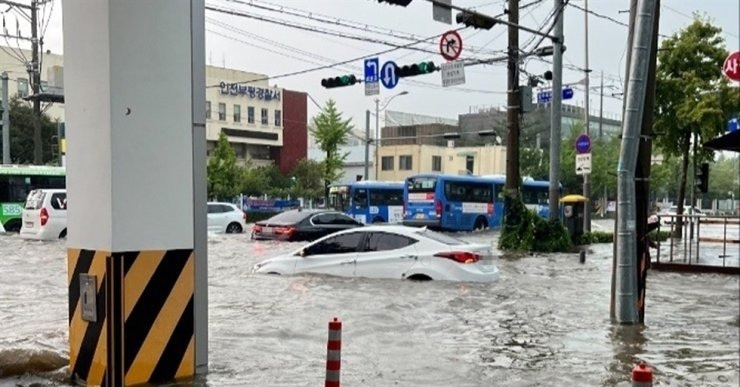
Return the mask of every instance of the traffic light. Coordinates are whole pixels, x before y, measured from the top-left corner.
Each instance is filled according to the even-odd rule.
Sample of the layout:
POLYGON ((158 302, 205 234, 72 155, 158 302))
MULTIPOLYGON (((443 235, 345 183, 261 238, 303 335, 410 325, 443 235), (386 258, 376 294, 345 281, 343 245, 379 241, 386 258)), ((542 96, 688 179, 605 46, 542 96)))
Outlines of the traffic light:
POLYGON ((701 193, 708 193, 709 168, 709 163, 702 163, 697 174, 695 178, 695 183, 701 193))
POLYGON ((332 88, 348 86, 353 85, 357 83, 357 79, 355 75, 342 75, 344 76, 322 79, 321 81, 321 85, 326 88, 332 88))
POLYGON ((384 2, 392 5, 396 5, 405 7, 413 0, 378 0, 379 3, 383 3, 384 2))
POLYGON ((399 77, 406 77, 427 74, 436 71, 436 68, 434 62, 431 61, 427 62, 422 62, 417 64, 407 65, 397 67, 396 74, 399 77))
POLYGON ((480 14, 475 12, 464 11, 456 14, 456 22, 464 24, 468 27, 472 27, 476 29, 484 29, 488 30, 492 28, 496 23, 495 19, 485 15, 480 14))

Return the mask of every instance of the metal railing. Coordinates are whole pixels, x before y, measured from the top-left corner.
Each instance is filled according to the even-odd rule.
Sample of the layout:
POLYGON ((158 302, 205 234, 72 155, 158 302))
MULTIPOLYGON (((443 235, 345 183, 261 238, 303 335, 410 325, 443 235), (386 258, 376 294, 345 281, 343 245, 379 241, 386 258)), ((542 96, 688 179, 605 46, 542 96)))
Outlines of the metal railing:
MULTIPOLYGON (((722 267, 726 267, 728 258, 734 258, 738 256, 739 249, 734 249, 735 254, 728 254, 727 244, 740 244, 740 215, 711 216, 694 214, 685 214, 681 215, 673 214, 658 214, 659 224, 657 231, 661 233, 661 226, 669 225, 670 235, 667 241, 669 245, 669 262, 679 262, 691 264, 715 265, 711 259, 714 254, 716 258, 722 259, 722 267), (715 232, 719 231, 711 228, 721 225, 722 232, 721 237, 717 234, 706 233, 702 236, 702 225, 715 232), (682 219, 681 238, 677 237, 677 221, 680 217, 682 219), (703 257, 700 253, 702 248, 701 242, 710 243, 704 250, 709 250, 703 257), (720 255, 718 243, 722 244, 720 255), (728 235, 728 224, 730 228, 728 235)), ((656 261, 660 263, 662 243, 658 237, 656 261)))

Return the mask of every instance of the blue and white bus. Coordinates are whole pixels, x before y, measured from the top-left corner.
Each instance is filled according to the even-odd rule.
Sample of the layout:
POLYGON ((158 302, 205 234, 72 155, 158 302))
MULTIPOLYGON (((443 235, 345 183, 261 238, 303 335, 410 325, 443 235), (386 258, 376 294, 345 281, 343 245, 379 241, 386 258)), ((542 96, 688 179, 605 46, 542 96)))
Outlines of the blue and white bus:
POLYGON ((402 221, 403 205, 403 182, 360 181, 349 184, 331 186, 329 195, 330 207, 343 212, 363 223, 398 223, 402 221))
POLYGON ((495 224, 495 179, 476 176, 423 174, 408 177, 405 181, 404 188, 404 199, 405 207, 403 221, 404 225, 417 226, 426 226, 443 230, 466 231, 491 227, 495 224))
MULTIPOLYGON (((525 177, 522 182, 521 191, 522 200, 527 208, 533 211, 540 217, 545 219, 549 218, 549 182, 525 177)), ((495 191, 494 220, 490 227, 497 228, 501 226, 504 212, 503 203, 503 192, 506 178, 502 175, 495 175, 491 176, 482 176, 493 179, 495 183, 495 191)))

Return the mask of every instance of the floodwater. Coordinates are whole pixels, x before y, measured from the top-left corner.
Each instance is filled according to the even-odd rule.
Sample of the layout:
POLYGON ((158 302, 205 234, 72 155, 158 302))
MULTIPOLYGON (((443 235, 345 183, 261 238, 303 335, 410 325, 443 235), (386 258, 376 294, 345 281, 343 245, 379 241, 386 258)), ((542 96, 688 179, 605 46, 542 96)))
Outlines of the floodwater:
MULTIPOLYGON (((247 235, 209 235, 209 263, 210 373, 195 380, 196 386, 321 386, 325 371, 327 324, 335 315, 343 321, 342 378, 343 386, 601 386, 628 385, 630 368, 642 359, 654 367, 656 386, 737 386, 740 382, 740 284, 737 276, 652 272, 649 276, 645 326, 617 326, 609 322, 609 307, 612 255, 612 244, 592 245, 585 264, 579 264, 577 254, 528 255, 498 258, 501 280, 492 285, 347 278, 310 275, 282 277, 249 274, 252 265, 265 258, 297 248, 301 244, 250 241, 247 235)), ((66 258, 64 242, 34 242, 21 240, 17 235, 0 235, 0 386, 65 385, 68 356, 66 258)), ((461 234, 465 240, 495 243, 496 233, 461 234)))

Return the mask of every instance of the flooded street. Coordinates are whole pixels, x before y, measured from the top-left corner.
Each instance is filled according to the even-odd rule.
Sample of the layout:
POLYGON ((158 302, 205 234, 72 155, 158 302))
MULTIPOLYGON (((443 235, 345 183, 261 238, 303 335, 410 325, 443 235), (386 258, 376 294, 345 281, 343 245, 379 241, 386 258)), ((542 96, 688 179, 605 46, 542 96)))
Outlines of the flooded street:
MULTIPOLYGON (((740 381, 740 285, 736 276, 652 272, 649 276, 645 327, 615 326, 609 322, 609 299, 612 257, 612 244, 592 245, 585 264, 578 263, 578 254, 560 254, 499 258, 500 280, 492 285, 328 277, 311 275, 288 277, 250 275, 252 265, 265 258, 298 248, 302 243, 254 242, 244 235, 209 235, 210 374, 196 381, 196 385, 225 386, 316 386, 324 384, 327 323, 335 316, 343 320, 342 380, 343 386, 522 386, 545 385, 611 386, 627 382, 631 368, 640 358, 655 368, 657 385, 704 386, 737 386, 740 381)), ((15 235, 0 235, 0 385, 66 385, 64 366, 68 360, 66 252, 64 242, 28 242, 15 235)), ((491 243, 498 234, 491 232, 462 235, 468 241, 491 243)))

